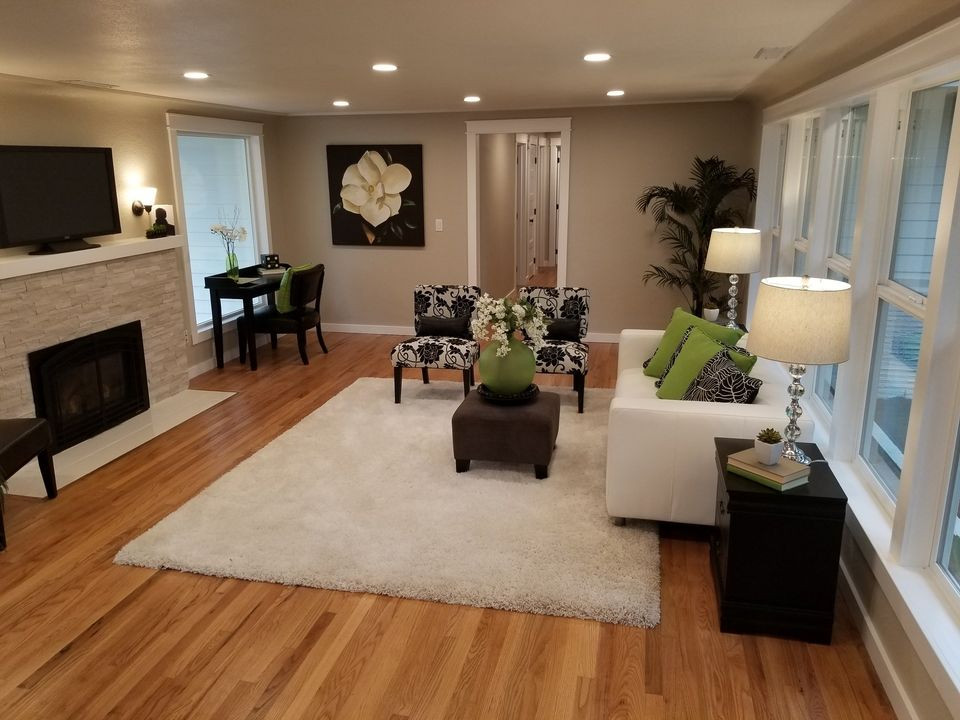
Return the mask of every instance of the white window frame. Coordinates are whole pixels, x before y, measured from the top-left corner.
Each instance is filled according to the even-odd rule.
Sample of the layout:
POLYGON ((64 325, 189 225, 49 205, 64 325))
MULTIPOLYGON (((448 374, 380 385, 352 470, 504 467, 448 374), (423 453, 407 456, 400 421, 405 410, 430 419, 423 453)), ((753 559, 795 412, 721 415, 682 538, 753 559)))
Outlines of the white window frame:
MULTIPOLYGON (((835 235, 828 235, 818 266, 847 274, 854 289, 850 360, 840 366, 832 419, 821 412, 818 401, 807 407, 817 424, 816 437, 848 496, 852 531, 856 542, 869 551, 870 566, 930 676, 950 708, 960 718, 960 592, 939 563, 944 523, 957 508, 947 508, 960 423, 960 378, 954 359, 960 355, 960 238, 960 107, 955 111, 937 229, 929 290, 925 301, 888 278, 902 171, 901 160, 907 134, 898 132, 898 121, 909 118, 908 105, 913 91, 960 79, 960 24, 955 23, 764 111, 757 217, 761 232, 771 228, 762 221, 775 215, 761 204, 776 195, 769 187, 776 177, 762 165, 768 131, 788 122, 792 134, 814 115, 869 102, 851 261, 846 263, 834 253, 835 235), (881 298, 924 322, 898 502, 894 506, 859 454, 877 315, 881 298)), ((784 237, 798 237, 800 227, 800 159, 802 152, 794 136, 788 140, 784 194, 784 237)), ((794 244, 780 250, 779 271, 791 267, 794 244)), ((813 256, 808 256, 808 269, 817 264, 813 256)), ((819 184, 818 199, 826 186, 819 184)))
MULTIPOLYGON (((167 113, 166 121, 173 173, 175 197, 179 214, 176 221, 182 225, 181 233, 186 237, 188 232, 184 207, 177 137, 181 134, 242 138, 246 140, 248 169, 250 177, 251 211, 257 253, 272 253, 265 160, 263 144, 263 125, 260 123, 167 113)), ((187 321, 194 346, 212 338, 212 321, 198 324, 192 286, 189 241, 182 246, 183 269, 187 299, 187 321)), ((241 310, 223 315, 223 326, 227 327, 228 321, 240 315, 241 310)))

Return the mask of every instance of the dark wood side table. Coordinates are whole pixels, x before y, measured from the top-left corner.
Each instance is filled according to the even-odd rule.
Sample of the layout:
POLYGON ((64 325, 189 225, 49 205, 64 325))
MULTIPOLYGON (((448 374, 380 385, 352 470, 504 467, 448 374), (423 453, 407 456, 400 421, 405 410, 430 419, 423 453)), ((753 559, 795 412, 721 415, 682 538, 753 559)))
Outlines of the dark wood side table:
MULTIPOLYGON (((221 299, 238 299, 242 301, 246 327, 253 327, 253 302, 255 298, 265 295, 271 305, 275 303, 274 294, 279 289, 282 276, 262 277, 257 272, 257 266, 240 268, 240 277, 245 278, 253 278, 252 282, 238 283, 228 277, 226 272, 205 277, 204 286, 209 290, 210 294, 215 352, 217 367, 222 369, 224 365, 223 354, 223 329, 221 303, 221 299)), ((248 333, 248 350, 251 370, 257 370, 256 338, 254 333, 248 333)))
MULTIPOLYGON (((829 644, 831 639, 841 543, 847 499, 826 462, 812 463, 809 483, 782 493, 726 471, 727 455, 753 446, 753 439, 715 438, 718 472, 716 529, 712 543, 712 558, 719 605, 720 627, 722 632, 767 634, 829 644)), ((813 459, 823 459, 815 443, 799 443, 803 450, 813 459)))

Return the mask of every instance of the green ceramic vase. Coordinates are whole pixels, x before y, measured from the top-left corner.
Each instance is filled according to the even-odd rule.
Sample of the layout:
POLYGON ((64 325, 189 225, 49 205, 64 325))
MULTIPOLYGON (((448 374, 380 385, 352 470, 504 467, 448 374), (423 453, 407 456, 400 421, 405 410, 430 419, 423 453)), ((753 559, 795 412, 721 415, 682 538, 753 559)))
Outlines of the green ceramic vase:
POLYGON ((533 351, 517 338, 511 338, 509 342, 510 352, 504 357, 497 357, 498 343, 490 343, 481 351, 479 359, 479 370, 483 384, 492 392, 502 395, 510 395, 522 392, 532 383, 536 369, 535 357, 533 351))

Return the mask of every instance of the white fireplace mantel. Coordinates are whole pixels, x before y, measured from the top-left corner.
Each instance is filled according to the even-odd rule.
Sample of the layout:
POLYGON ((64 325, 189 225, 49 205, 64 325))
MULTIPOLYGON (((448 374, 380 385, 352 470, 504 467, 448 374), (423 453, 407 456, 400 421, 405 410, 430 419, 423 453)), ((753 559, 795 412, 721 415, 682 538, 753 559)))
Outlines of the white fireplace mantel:
POLYGON ((141 237, 99 240, 101 247, 71 252, 43 255, 27 255, 24 249, 2 251, 0 255, 0 280, 36 274, 145 254, 183 247, 187 238, 181 234, 162 238, 148 239, 141 237))

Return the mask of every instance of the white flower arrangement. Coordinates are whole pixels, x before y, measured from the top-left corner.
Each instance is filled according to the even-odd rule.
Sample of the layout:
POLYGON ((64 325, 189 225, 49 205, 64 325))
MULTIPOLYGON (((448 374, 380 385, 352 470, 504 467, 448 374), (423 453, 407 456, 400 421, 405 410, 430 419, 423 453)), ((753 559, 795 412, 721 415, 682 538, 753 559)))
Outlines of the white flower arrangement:
POLYGON ((508 298, 494 299, 488 294, 484 294, 475 304, 475 317, 470 325, 475 339, 479 341, 490 340, 498 345, 496 353, 498 357, 506 357, 510 351, 509 341, 516 331, 522 330, 534 352, 543 346, 546 329, 545 316, 540 309, 528 302, 514 302, 508 298))
POLYGON ((211 233, 219 236, 228 254, 235 252, 235 243, 246 241, 247 235, 247 229, 238 225, 239 221, 239 209, 235 209, 234 215, 231 223, 227 224, 221 215, 220 222, 211 226, 210 231, 211 233))

